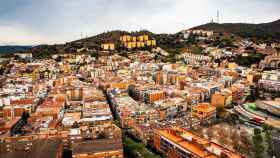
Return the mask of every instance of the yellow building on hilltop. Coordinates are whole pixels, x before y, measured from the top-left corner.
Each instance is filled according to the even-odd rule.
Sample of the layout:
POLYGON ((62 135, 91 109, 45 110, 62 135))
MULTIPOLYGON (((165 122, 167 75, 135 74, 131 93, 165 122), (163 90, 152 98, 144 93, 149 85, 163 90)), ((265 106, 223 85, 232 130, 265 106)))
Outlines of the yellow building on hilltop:
POLYGON ((148 41, 149 40, 149 36, 147 35, 143 35, 144 41, 148 41))
POLYGON ((130 49, 137 48, 152 47, 156 46, 156 40, 152 39, 150 39, 148 35, 132 36, 128 35, 124 35, 120 37, 120 40, 125 48, 130 49))
POLYGON ((105 44, 101 44, 101 49, 106 50, 115 50, 115 44, 113 43, 103 43, 105 44))
POLYGON ((142 48, 147 47, 156 46, 156 40, 152 39, 150 39, 148 35, 132 36, 128 35, 124 35, 120 37, 120 40, 125 48, 129 49, 138 48, 142 48))
POLYGON ((121 36, 120 39, 121 42, 130 42, 132 37, 129 35, 123 35, 125 36, 121 36))
POLYGON ((137 46, 136 42, 131 42, 131 44, 132 48, 136 48, 136 44, 137 46))
POLYGON ((151 41, 152 46, 156 46, 156 40, 151 40, 152 42, 151 41))
POLYGON ((143 42, 144 40, 144 36, 138 36, 137 39, 138 41, 143 42))

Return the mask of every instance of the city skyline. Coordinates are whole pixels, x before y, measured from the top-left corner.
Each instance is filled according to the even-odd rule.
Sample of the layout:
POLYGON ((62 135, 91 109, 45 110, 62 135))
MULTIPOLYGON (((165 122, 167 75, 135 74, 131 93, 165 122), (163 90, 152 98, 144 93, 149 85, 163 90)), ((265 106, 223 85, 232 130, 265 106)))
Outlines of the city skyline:
POLYGON ((38 2, 34 0, 27 0, 23 1, 15 0, 10 1, 4 1, 0 2, 0 45, 29 45, 46 44, 63 43, 75 40, 81 38, 81 32, 83 37, 95 35, 106 31, 115 30, 122 30, 133 31, 142 29, 146 29, 155 33, 173 33, 199 25, 207 23, 212 19, 216 20, 217 9, 220 11, 220 23, 234 23, 238 22, 245 23, 261 23, 270 22, 279 19, 280 11, 280 2, 276 0, 261 1, 259 0, 248 0, 244 1, 238 0, 233 2, 226 0, 221 1, 213 0, 207 2, 202 0, 192 1, 184 1, 178 0, 172 1, 166 0, 162 0, 155 2, 150 0, 146 0, 139 2, 133 2, 126 0, 119 0, 115 1, 109 0, 104 1, 98 0, 92 1, 86 0, 78 1, 68 0, 67 2, 63 0, 57 1, 51 0, 38 2))

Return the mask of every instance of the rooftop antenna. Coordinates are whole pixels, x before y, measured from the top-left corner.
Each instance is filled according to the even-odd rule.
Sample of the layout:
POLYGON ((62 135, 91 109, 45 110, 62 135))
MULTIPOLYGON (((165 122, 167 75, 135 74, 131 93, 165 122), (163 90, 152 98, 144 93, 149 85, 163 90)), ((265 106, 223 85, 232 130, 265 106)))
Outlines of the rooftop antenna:
POLYGON ((83 33, 81 31, 80 37, 81 35, 81 39, 83 39, 83 33))
POLYGON ((220 13, 218 9, 217 12, 217 23, 220 23, 220 13))

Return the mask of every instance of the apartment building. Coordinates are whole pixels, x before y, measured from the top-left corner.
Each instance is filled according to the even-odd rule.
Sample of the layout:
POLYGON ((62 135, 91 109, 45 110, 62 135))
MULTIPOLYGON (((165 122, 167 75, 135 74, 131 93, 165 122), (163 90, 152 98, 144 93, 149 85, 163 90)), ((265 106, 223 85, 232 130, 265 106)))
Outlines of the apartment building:
POLYGON ((132 36, 128 35, 124 35, 120 37, 120 40, 124 47, 125 48, 130 50, 131 49, 138 48, 151 47, 155 47, 156 45, 156 40, 154 39, 150 39, 152 38, 147 35, 132 36))
POLYGON ((148 90, 144 92, 144 102, 147 103, 154 103, 156 101, 165 99, 165 95, 164 91, 160 90, 148 90))
POLYGON ((113 111, 117 114, 120 119, 120 124, 122 128, 130 128, 135 125, 138 124, 147 123, 151 121, 152 122, 156 120, 159 120, 160 116, 158 111, 152 107, 145 104, 140 104, 128 96, 120 96, 122 95, 112 97, 112 96, 113 95, 109 94, 112 98, 111 99, 113 111))
POLYGON ((122 158, 124 157, 123 152, 123 147, 122 142, 121 131, 116 125, 112 124, 100 124, 102 125, 90 126, 82 126, 78 129, 69 134, 70 138, 68 138, 71 145, 72 153, 72 157, 79 158, 96 158, 111 157, 122 158))
POLYGON ((280 53, 277 53, 277 51, 275 52, 273 52, 273 54, 268 55, 260 62, 259 67, 263 69, 266 68, 272 68, 279 69, 280 67, 280 53))
POLYGON ((101 49, 103 50, 107 50, 105 51, 110 50, 112 50, 110 51, 115 50, 115 44, 113 43, 103 43, 102 45, 101 43, 101 49))
POLYGON ((280 116, 280 102, 279 100, 275 100, 273 101, 257 101, 256 104, 257 107, 263 110, 265 110, 272 114, 279 116, 280 116))
POLYGON ((155 131, 154 136, 154 145, 155 149, 164 155, 165 157, 170 158, 186 158, 190 157, 203 158, 216 158, 220 157, 233 158, 242 158, 242 156, 222 146, 201 137, 196 135, 193 133, 187 130, 180 128, 175 128, 177 127, 173 128, 163 129, 155 131))
POLYGON ((192 116, 196 117, 200 120, 204 122, 212 122, 210 121, 215 120, 216 116, 216 107, 213 106, 208 103, 201 103, 193 107, 192 112, 192 116))
POLYGON ((98 140, 99 139, 92 141, 84 141, 77 143, 73 144, 72 155, 73 158, 100 158, 109 157, 122 158, 125 156, 123 155, 122 140, 120 139, 117 140, 113 139, 108 139, 98 140))
POLYGON ((214 32, 213 31, 201 30, 186 30, 182 31, 183 34, 185 39, 187 39, 191 36, 193 35, 203 37, 210 37, 214 35, 214 32))
POLYGON ((63 156, 63 145, 61 140, 57 139, 38 139, 36 140, 30 140, 16 141, 4 142, 0 142, 0 157, 7 158, 19 158, 17 157, 26 158, 36 157, 45 158, 62 158, 63 156))
POLYGON ((262 77, 258 82, 258 87, 262 90, 270 92, 279 92, 280 90, 280 72, 278 71, 265 71, 264 73, 263 71, 262 77))
POLYGON ((218 92, 212 95, 211 100, 211 105, 215 106, 216 107, 221 107, 223 108, 229 106, 232 102, 232 97, 231 92, 229 92, 226 90, 222 90, 222 92, 218 92))
POLYGON ((10 104, 6 106, 4 106, 3 111, 3 118, 5 119, 17 117, 21 117, 23 112, 28 112, 30 114, 34 112, 36 106, 35 99, 36 98, 24 98, 22 99, 10 100, 10 104))
POLYGON ((211 61, 212 58, 208 56, 203 55, 199 55, 191 53, 187 53, 183 54, 179 56, 178 55, 178 59, 183 59, 183 61, 187 64, 194 65, 198 65, 203 63, 205 64, 211 61))

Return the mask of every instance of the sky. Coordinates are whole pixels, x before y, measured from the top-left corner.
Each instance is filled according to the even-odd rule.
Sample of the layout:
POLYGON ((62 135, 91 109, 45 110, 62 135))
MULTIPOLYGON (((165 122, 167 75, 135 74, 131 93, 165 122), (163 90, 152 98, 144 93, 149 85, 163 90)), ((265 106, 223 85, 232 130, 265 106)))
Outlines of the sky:
POLYGON ((207 23, 212 19, 216 20, 217 9, 220 11, 220 23, 234 23, 238 22, 251 23, 260 23, 269 22, 280 19, 280 0, 0 0, 0 45, 30 45, 63 43, 76 40, 82 37, 91 36, 104 32, 114 30, 118 30, 135 31, 145 29, 157 33, 173 33, 199 25, 207 23))

